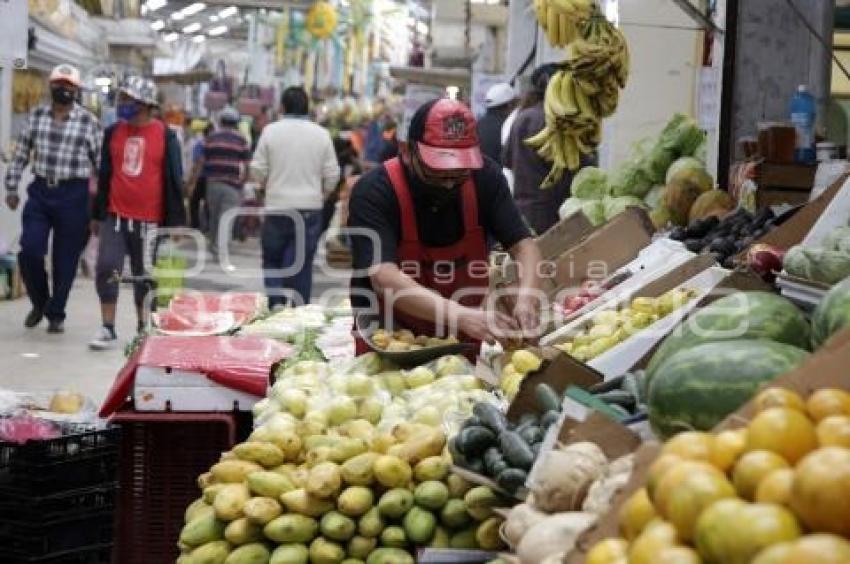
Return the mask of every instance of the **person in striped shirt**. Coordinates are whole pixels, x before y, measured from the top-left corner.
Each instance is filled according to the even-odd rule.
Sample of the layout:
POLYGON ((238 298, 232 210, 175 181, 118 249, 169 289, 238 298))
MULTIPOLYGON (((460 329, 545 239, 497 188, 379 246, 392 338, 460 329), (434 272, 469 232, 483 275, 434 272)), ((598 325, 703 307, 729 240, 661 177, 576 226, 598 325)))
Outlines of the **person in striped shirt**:
POLYGON ((250 147, 247 141, 237 128, 240 120, 240 114, 233 107, 226 107, 219 117, 220 129, 210 135, 205 139, 202 158, 196 163, 190 183, 192 187, 202 172, 207 184, 206 198, 209 215, 209 230, 210 250, 216 256, 220 245, 226 245, 231 237, 233 224, 229 222, 222 224, 224 213, 241 205, 243 185, 247 177, 248 167, 251 157, 250 147))

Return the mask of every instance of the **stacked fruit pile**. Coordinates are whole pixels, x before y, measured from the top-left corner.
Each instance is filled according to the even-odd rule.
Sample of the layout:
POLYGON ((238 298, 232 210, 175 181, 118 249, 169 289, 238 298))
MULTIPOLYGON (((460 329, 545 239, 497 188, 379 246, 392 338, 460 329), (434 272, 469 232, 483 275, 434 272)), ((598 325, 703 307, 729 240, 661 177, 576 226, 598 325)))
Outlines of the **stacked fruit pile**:
MULTIPOLYGON (((620 89, 625 87, 629 72, 629 53, 624 35, 600 13, 595 4, 588 10, 585 2, 552 1, 545 3, 547 33, 553 43, 566 46, 567 58, 562 64, 563 68, 551 77, 545 96, 546 128, 525 142, 543 158, 555 164, 541 187, 550 188, 560 181, 566 171, 580 168, 583 156, 592 156, 601 140, 601 120, 612 115, 618 106, 620 89), (553 31, 554 27, 561 30, 560 21, 568 22, 565 31, 553 31), (559 25, 554 26, 553 14, 558 14, 559 25), (571 25, 577 27, 579 33, 573 33, 571 25)), ((542 10, 538 9, 538 19, 543 23, 542 10)))
POLYGON ((850 393, 837 389, 820 389, 807 398, 784 388, 766 388, 754 401, 756 414, 746 427, 714 433, 685 432, 669 440, 649 470, 646 486, 632 495, 620 510, 620 538, 604 540, 593 548, 586 559, 589 564, 624 563, 635 564, 677 562, 784 564, 815 562, 826 564, 850 562, 850 523, 844 502, 850 493, 850 393))
POLYGON ((588 327, 570 339, 555 346, 564 352, 583 362, 594 359, 615 346, 648 327, 660 319, 683 307, 697 295, 694 291, 686 289, 674 289, 657 298, 638 297, 633 299, 629 306, 618 311, 608 310, 597 313, 592 319, 588 327))
POLYGON ((443 454, 447 439, 441 429, 415 424, 399 424, 389 434, 377 434, 366 420, 357 420, 320 434, 311 434, 309 427, 292 418, 284 426, 279 418, 274 428, 260 427, 248 441, 237 445, 198 480, 203 495, 187 509, 185 526, 180 536, 181 563, 209 563, 244 564, 269 561, 273 564, 319 562, 413 563, 413 549, 424 546, 497 550, 502 546, 498 532, 501 522, 491 509, 504 503, 488 487, 474 487, 449 471, 450 459, 443 454))

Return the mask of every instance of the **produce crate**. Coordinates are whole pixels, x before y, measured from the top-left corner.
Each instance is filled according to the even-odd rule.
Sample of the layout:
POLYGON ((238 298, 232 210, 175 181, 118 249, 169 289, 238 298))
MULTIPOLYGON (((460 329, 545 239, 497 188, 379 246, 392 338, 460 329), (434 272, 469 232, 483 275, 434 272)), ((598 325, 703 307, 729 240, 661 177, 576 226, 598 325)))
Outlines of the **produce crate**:
POLYGON ((65 555, 112 547, 114 517, 112 507, 92 510, 86 514, 70 518, 27 522, 18 519, 10 515, 0 518, 0 544, 3 548, 2 561, 23 562, 60 561, 65 555))
POLYGON ((0 516, 16 515, 16 522, 34 524, 72 518, 103 511, 111 511, 115 506, 117 499, 117 483, 113 482, 88 488, 38 497, 20 493, 13 490, 0 490, 0 516))
POLYGON ((3 560, 4 564, 107 564, 111 563, 112 543, 107 544, 101 544, 70 551, 64 551, 58 554, 51 554, 43 557, 25 558, 9 557, 9 560, 3 560))
POLYGON ((60 437, 46 440, 30 441, 24 444, 0 442, 0 489, 21 494, 45 495, 114 482, 118 464, 118 448, 120 440, 120 428, 110 427, 102 430, 74 430, 60 437))
MULTIPOLYGON (((118 412, 111 420, 123 429, 121 451, 118 510, 116 514, 116 535, 113 562, 124 564, 148 564, 174 562, 178 555, 177 542, 183 524, 185 508, 200 495, 196 481, 197 476, 207 471, 219 458, 222 452, 233 447, 246 421, 235 413, 141 413, 129 410, 118 412)), ((247 428, 250 429, 250 414, 247 414, 247 428)))

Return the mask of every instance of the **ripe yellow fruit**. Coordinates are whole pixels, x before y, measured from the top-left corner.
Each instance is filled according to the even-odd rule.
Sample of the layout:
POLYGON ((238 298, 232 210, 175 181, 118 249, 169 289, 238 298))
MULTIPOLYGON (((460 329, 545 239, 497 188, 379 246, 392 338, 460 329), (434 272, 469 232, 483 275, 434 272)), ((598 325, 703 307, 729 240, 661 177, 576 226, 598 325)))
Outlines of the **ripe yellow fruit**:
POLYGON ((662 450, 662 454, 674 454, 679 456, 684 459, 691 460, 710 461, 712 457, 712 453, 714 438, 710 433, 692 431, 678 434, 667 441, 662 450))
POLYGON ((620 531, 627 540, 633 540, 640 535, 649 522, 656 518, 657 514, 653 505, 650 499, 646 488, 642 488, 633 494, 623 505, 619 514, 619 519, 620 531))
POLYGON ((850 448, 850 417, 842 415, 832 415, 821 420, 816 427, 816 432, 819 443, 821 447, 830 446, 837 446, 850 448))
POLYGON ((542 363, 542 359, 526 349, 522 349, 514 352, 511 358, 511 362, 518 373, 525 375, 539 369, 542 363))
POLYGON ((757 395, 754 401, 757 413, 773 407, 785 407, 798 410, 805 413, 806 406, 805 402, 801 396, 795 392, 784 388, 772 387, 764 390, 757 395))
POLYGON ((792 487, 791 506, 797 515, 810 531, 832 533, 844 536, 850 536, 850 449, 838 447, 824 447, 806 456, 797 466, 792 487))
POLYGON ((715 466, 724 472, 730 469, 745 450, 747 441, 747 429, 725 430, 714 436, 711 451, 710 462, 715 466))
POLYGON ((843 390, 828 388, 815 391, 809 398, 806 403, 806 409, 810 417, 817 422, 831 415, 846 415, 850 416, 850 393, 843 390))
POLYGON ((778 454, 793 464, 810 452, 816 449, 818 445, 817 437, 813 423, 802 412, 789 408, 769 408, 756 416, 751 422, 748 429, 747 450, 768 450, 778 454))
POLYGON ((739 496, 748 500, 753 500, 759 484, 773 471, 789 467, 788 463, 784 458, 773 452, 762 450, 756 450, 744 454, 735 465, 732 474, 732 481, 739 496))
POLYGON ((586 564, 622 564, 627 561, 629 544, 625 539, 617 538, 610 538, 599 542, 589 551, 585 560, 586 564))
POLYGON ((757 487, 755 495, 755 501, 759 503, 770 503, 787 506, 790 504, 791 494, 794 475, 793 469, 789 468, 781 468, 772 471, 760 481, 757 487))

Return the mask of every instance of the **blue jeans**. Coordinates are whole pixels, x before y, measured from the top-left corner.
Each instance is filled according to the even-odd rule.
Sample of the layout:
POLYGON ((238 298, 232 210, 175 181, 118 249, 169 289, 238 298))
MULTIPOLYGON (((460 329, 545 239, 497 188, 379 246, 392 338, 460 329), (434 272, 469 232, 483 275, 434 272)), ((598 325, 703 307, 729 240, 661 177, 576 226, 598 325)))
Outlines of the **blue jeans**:
POLYGON ((23 280, 33 307, 42 310, 49 320, 60 321, 65 320, 65 307, 77 271, 78 263, 85 242, 89 218, 89 204, 88 179, 76 179, 63 181, 54 187, 49 187, 44 179, 37 177, 28 188, 28 198, 22 213, 22 232, 18 259, 23 280), (52 230, 52 296, 44 263, 52 230))
POLYGON ((262 257, 265 285, 270 307, 289 303, 295 305, 310 303, 311 295, 313 262, 322 226, 322 210, 300 210, 294 213, 300 214, 304 221, 304 233, 296 233, 295 221, 289 216, 265 216, 262 230, 262 257), (292 267, 297 255, 296 250, 300 247, 303 251, 304 262, 296 273, 285 278, 274 271, 292 267))

